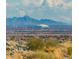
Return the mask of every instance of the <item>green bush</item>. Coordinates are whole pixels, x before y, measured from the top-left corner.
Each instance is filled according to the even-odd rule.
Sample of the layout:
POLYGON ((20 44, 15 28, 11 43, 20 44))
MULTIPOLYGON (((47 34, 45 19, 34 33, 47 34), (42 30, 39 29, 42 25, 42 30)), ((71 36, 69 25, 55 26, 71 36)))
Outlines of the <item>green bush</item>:
POLYGON ((33 39, 29 39, 28 43, 27 41, 27 45, 29 48, 27 49, 32 50, 43 49, 44 45, 44 43, 42 39, 32 38, 33 39))
POLYGON ((59 43, 57 40, 51 39, 50 39, 46 40, 45 44, 46 42, 46 47, 50 47, 48 46, 54 47, 58 46, 58 42, 59 43))
POLYGON ((71 57, 72 53, 72 47, 69 47, 68 49, 68 53, 71 57))

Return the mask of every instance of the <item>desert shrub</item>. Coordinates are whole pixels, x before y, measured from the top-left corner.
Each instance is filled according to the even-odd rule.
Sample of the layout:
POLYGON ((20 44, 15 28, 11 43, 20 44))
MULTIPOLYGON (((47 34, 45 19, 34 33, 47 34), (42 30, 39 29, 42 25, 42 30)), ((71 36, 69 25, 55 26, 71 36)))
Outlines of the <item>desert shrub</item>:
POLYGON ((54 57, 52 53, 48 53, 41 51, 37 51, 35 54, 35 58, 38 59, 54 59, 54 57))
POLYGON ((33 37, 29 39, 27 43, 28 50, 34 50, 43 49, 45 47, 53 47, 57 46, 59 42, 57 40, 51 39, 47 39, 45 40, 38 38, 33 37))
POLYGON ((54 59, 54 55, 51 53, 47 53, 43 51, 35 51, 32 55, 27 57, 27 59, 54 59))
POLYGON ((68 49, 68 53, 71 57, 72 53, 72 47, 69 47, 68 49))
POLYGON ((32 38, 31 40, 30 38, 27 44, 29 50, 32 50, 43 49, 44 45, 44 43, 42 39, 32 38))
POLYGON ((45 43, 46 43, 46 47, 54 47, 58 46, 58 42, 59 43, 57 40, 51 39, 47 39, 45 43))

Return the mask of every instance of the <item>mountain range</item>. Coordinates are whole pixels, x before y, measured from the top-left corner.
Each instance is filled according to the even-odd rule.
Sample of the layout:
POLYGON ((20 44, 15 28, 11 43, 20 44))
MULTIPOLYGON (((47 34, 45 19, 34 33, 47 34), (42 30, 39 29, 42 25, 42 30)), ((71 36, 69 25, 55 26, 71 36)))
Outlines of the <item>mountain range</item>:
POLYGON ((71 31, 72 29, 72 25, 70 24, 64 23, 59 21, 55 21, 50 19, 35 19, 31 17, 27 16, 22 16, 24 17, 19 17, 7 18, 6 25, 7 29, 15 28, 13 29, 18 28, 31 28, 35 30, 38 29, 42 29, 45 28, 43 29, 47 28, 45 29, 57 30, 61 31, 62 30, 71 31))

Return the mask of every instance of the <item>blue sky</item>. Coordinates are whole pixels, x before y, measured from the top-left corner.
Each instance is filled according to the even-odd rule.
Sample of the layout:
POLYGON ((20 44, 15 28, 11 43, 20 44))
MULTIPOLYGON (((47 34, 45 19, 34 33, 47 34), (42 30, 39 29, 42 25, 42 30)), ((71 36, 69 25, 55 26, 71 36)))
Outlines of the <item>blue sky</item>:
POLYGON ((60 21, 68 23, 71 23, 72 19, 72 0, 7 0, 7 6, 6 4, 7 8, 7 17, 16 17, 20 16, 18 17, 26 15, 31 17, 39 19, 43 18, 47 18, 53 20, 60 21))

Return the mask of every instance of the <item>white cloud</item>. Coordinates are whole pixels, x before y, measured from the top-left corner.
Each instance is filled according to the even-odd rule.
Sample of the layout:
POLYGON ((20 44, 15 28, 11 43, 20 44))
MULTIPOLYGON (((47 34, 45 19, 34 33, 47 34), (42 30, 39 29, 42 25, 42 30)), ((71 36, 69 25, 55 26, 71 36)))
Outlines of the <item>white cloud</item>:
POLYGON ((19 11, 19 16, 25 16, 26 13, 22 10, 19 11))
POLYGON ((71 23, 72 19, 72 17, 70 16, 66 16, 62 15, 64 16, 61 15, 60 16, 54 17, 52 17, 56 20, 54 21, 60 21, 66 23, 71 23))
POLYGON ((66 2, 63 0, 47 0, 49 7, 59 7, 60 6, 67 9, 70 8, 71 8, 72 2, 70 1, 71 2, 66 2))
POLYGON ((10 8, 11 8, 15 7, 19 5, 19 3, 6 3, 6 6, 10 8))
POLYGON ((30 0, 21 0, 24 6, 29 6, 30 4, 30 0))
POLYGON ((45 0, 33 0, 31 1, 33 5, 38 7, 42 5, 44 1, 45 0))
POLYGON ((45 24, 41 24, 39 26, 43 27, 47 27, 49 26, 45 24))
POLYGON ((56 7, 63 4, 63 0, 47 0, 49 7, 56 7))
MULTIPOLYGON (((26 7, 35 6, 35 7, 39 7, 42 6, 43 3, 45 2, 44 0, 21 0, 21 3, 17 2, 16 3, 7 3, 7 7, 15 7, 17 6, 20 5, 20 6, 22 5, 26 7), (22 3, 22 4, 21 4, 22 3)), ((53 7, 58 7, 60 6, 66 9, 68 9, 72 7, 72 1, 66 2, 64 0, 46 0, 47 3, 48 3, 48 6, 51 8, 53 7)))
POLYGON ((60 16, 59 18, 65 20, 71 20, 71 17, 64 16, 60 16))
POLYGON ((44 0, 22 0, 23 4, 23 5, 27 7, 31 4, 36 7, 37 7, 41 6, 44 0))
POLYGON ((65 3, 63 4, 63 8, 67 9, 72 8, 72 2, 68 2, 70 3, 65 3))

